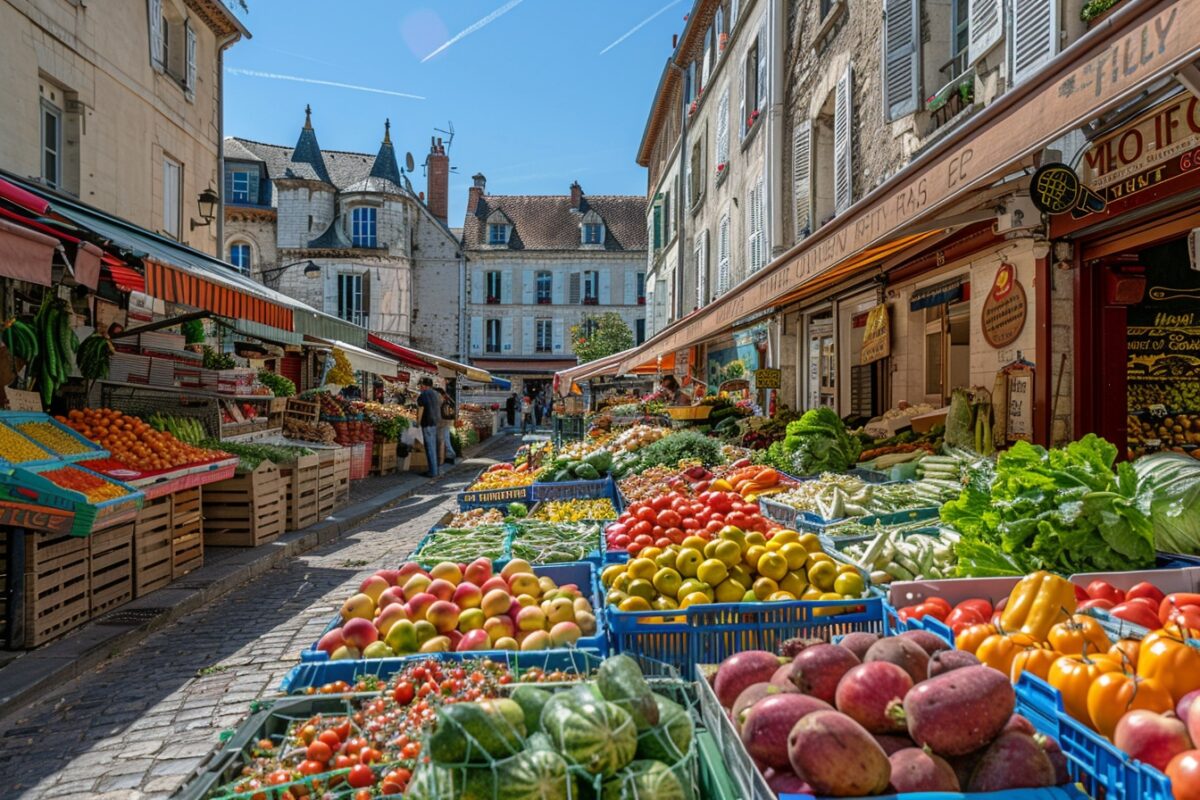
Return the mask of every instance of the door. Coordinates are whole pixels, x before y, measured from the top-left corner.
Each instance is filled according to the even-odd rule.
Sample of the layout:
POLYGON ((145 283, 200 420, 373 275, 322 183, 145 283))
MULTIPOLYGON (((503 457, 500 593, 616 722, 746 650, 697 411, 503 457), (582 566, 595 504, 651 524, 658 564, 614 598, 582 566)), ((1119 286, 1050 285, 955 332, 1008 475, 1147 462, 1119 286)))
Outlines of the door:
POLYGON ((808 322, 808 344, 807 349, 808 371, 807 408, 827 407, 836 408, 837 372, 835 335, 832 311, 827 311, 810 315, 808 322))

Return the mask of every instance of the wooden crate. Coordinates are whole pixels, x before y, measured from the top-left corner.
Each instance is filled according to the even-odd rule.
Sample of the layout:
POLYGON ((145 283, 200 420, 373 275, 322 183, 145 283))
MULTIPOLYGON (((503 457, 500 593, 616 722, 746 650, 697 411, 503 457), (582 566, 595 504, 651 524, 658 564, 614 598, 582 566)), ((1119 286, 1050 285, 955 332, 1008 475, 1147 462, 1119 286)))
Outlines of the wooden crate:
POLYGON ((372 452, 371 474, 378 475, 386 475, 394 473, 397 467, 397 442, 375 442, 372 452))
POLYGON ((198 568, 203 565, 204 543, 202 509, 202 489, 198 486, 176 492, 172 497, 172 580, 177 579, 198 568))
POLYGON ((133 599, 134 539, 135 522, 130 522, 95 533, 88 537, 89 549, 89 571, 90 617, 94 618, 133 599))
POLYGON ((228 546, 253 547, 268 543, 282 534, 285 524, 286 512, 284 491, 279 469, 271 461, 264 461, 252 472, 240 473, 229 479, 206 485, 202 492, 203 541, 206 546, 228 546))
POLYGON ((349 501, 350 475, 350 462, 351 452, 349 447, 343 447, 335 451, 335 472, 334 477, 336 489, 335 503, 339 506, 349 501))
POLYGON ((170 494, 145 503, 134 523, 134 596, 139 597, 168 584, 172 578, 172 499, 170 494))
POLYGON ((277 428, 282 426, 283 418, 287 408, 288 402, 288 398, 277 398, 270 399, 267 406, 267 415, 268 421, 267 426, 270 428, 277 428))
POLYGON ((286 407, 284 413, 284 418, 292 418, 303 423, 317 423, 320 415, 320 404, 315 401, 307 401, 292 397, 286 399, 286 407))
POLYGON ((29 531, 25 539, 26 556, 24 582, 24 642, 15 642, 11 644, 28 648, 38 646, 85 623, 90 617, 89 582, 89 538, 29 531))
POLYGON ((337 485, 336 450, 332 449, 319 450, 318 483, 318 517, 323 519, 330 515, 337 505, 337 485))
POLYGON ((296 463, 280 469, 280 474, 283 481, 287 508, 286 531, 299 530, 315 523, 318 519, 318 499, 319 455, 297 457, 296 463))

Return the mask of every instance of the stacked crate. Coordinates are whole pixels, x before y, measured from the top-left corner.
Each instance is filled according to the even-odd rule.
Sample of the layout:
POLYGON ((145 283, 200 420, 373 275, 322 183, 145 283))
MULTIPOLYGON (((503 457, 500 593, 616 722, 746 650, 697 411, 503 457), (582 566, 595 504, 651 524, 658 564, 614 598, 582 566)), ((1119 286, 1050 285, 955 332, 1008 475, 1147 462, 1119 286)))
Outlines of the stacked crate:
POLYGON ((268 543, 282 534, 286 523, 287 511, 283 480, 279 470, 271 461, 264 461, 252 472, 240 473, 226 480, 204 486, 202 497, 203 543, 208 546, 253 547, 268 543))
POLYGON ((198 486, 176 492, 172 496, 172 579, 177 579, 198 568, 203 565, 204 545, 201 487, 198 486))
POLYGON ((318 517, 323 520, 333 512, 337 504, 336 449, 324 449, 319 452, 318 479, 318 517))
POLYGON ((371 473, 375 475, 386 475, 394 473, 397 468, 397 442, 381 442, 377 441, 373 444, 371 473))
POLYGON ((90 617, 95 618, 133 599, 134 547, 135 522, 130 522, 94 533, 87 538, 89 549, 89 571, 90 617))
POLYGON ((351 453, 350 448, 342 447, 335 451, 334 468, 334 476, 336 489, 335 506, 342 506, 349 501, 350 481, 350 463, 351 453))
POLYGON ((134 523, 134 596, 139 597, 168 584, 172 578, 172 497, 169 495, 145 502, 134 523))
POLYGON ((24 610, 24 641, 10 643, 17 646, 36 647, 85 623, 91 616, 89 593, 89 538, 44 532, 30 532, 25 537, 24 610))
POLYGON ((318 501, 319 457, 315 455, 298 457, 294 463, 280 470, 286 496, 287 517, 286 530, 299 530, 314 524, 318 519, 318 501))

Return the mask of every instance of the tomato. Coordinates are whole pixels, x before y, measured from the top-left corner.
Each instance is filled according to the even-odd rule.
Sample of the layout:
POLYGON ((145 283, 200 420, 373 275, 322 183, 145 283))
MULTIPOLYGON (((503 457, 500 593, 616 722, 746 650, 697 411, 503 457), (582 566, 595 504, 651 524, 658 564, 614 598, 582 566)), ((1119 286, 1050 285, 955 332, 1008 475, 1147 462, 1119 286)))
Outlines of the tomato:
POLYGON ((679 527, 682 522, 682 518, 678 512, 674 510, 668 509, 660 512, 657 520, 657 524, 667 528, 679 527))
POLYGON ((747 516, 742 511, 736 510, 725 516, 725 524, 744 529, 746 527, 748 520, 747 516))
POLYGON ((956 635, 969 626, 976 624, 981 624, 986 622, 986 617, 982 616, 977 608, 969 607, 963 607, 961 604, 951 611, 944 621, 951 629, 954 634, 956 635))
POLYGON ((996 625, 984 623, 986 624, 969 626, 955 636, 955 648, 975 654, 982 642, 987 638, 997 633, 996 625))
POLYGON ((928 609, 922 604, 919 604, 899 609, 897 613, 899 618, 903 621, 907 621, 911 619, 922 619, 928 613, 928 609))
MULTIPOLYGON (((638 520, 653 524, 656 517, 655 508, 648 506, 638 509, 635 515, 638 520)), ((661 496, 660 498, 656 498, 656 500, 662 500, 661 496)))
MULTIPOLYGON (((1146 604, 1141 602, 1132 601, 1119 604, 1111 608, 1109 612, 1112 616, 1152 630, 1157 628, 1159 623, 1156 611, 1149 608, 1146 604)), ((1183 609, 1179 609, 1176 613, 1182 613, 1183 609)), ((1185 608, 1196 608, 1194 605, 1185 608)))
POLYGON ((341 740, 338 734, 335 730, 327 730, 320 733, 318 740, 328 745, 331 749, 338 749, 341 745, 341 740))
POLYGON ((334 729, 340 741, 344 741, 350 737, 351 729, 351 724, 349 720, 345 720, 334 729))
POLYGON ((306 759, 321 762, 327 762, 333 757, 333 751, 329 744, 323 741, 318 740, 309 745, 306 751, 306 759))
POLYGON ((394 701, 401 705, 408 705, 413 699, 415 695, 415 688, 410 681, 405 680, 397 683, 392 695, 394 701))
POLYGON ((1125 598, 1124 592, 1116 588, 1106 581, 1097 579, 1090 582, 1086 588, 1087 595, 1092 599, 1107 599, 1111 601, 1115 604, 1122 603, 1125 598))
POLYGON ((1090 609, 1097 608, 1104 610, 1108 610, 1112 608, 1116 605, 1111 600, 1104 598, 1097 598, 1084 601, 1077 606, 1077 611, 1085 611, 1090 609))
POLYGON ((929 597, 923 601, 926 606, 935 606, 943 609, 940 619, 944 619, 952 610, 951 604, 943 598, 939 597, 929 597))
POLYGON ((640 536, 649 535, 652 529, 652 523, 642 520, 640 520, 630 528, 630 536, 635 540, 640 536))
POLYGON ((761 513, 761 509, 757 503, 748 503, 743 507, 742 511, 749 515, 756 515, 761 513))
POLYGON ((655 524, 652 528, 651 535, 653 539, 658 539, 662 538, 665 534, 666 529, 663 525, 655 524))
POLYGON ((305 760, 300 765, 298 769, 299 773, 305 776, 319 774, 326 771, 325 764, 319 761, 305 760))
POLYGON ((364 788, 372 786, 375 782, 375 776, 373 770, 368 766, 363 764, 359 764, 352 767, 347 777, 347 781, 352 788, 364 788))
POLYGON ((287 769, 280 769, 270 773, 267 777, 267 785, 280 785, 288 783, 293 780, 292 774, 287 769))
POLYGON ((963 601, 957 604, 956 608, 968 608, 975 609, 985 620, 990 617, 993 612, 992 604, 988 600, 980 598, 972 598, 963 601))
POLYGON ((305 744, 311 743, 317 735, 317 730, 316 725, 308 724, 301 729, 299 737, 305 744))
POLYGON ((944 608, 942 604, 932 603, 928 599, 917 607, 921 614, 920 618, 928 617, 932 617, 944 622, 949 612, 944 608))
POLYGON ((1166 775, 1170 779, 1172 792, 1175 800, 1200 800, 1200 750, 1188 750, 1174 756, 1168 764, 1165 770, 1166 775))
POLYGON ((1191 629, 1200 629, 1200 605, 1192 604, 1186 604, 1173 609, 1170 614, 1168 623, 1182 626, 1191 629))
POLYGON ((377 762, 381 759, 382 755, 380 751, 370 747, 365 747, 360 753, 360 762, 364 764, 369 764, 377 762))
POLYGON ((420 753, 421 747, 420 743, 416 742, 410 742, 401 747, 400 756, 401 760, 412 760, 417 758, 420 753))
POLYGON ((707 523, 704 529, 705 530, 714 535, 718 534, 725 526, 723 522, 714 519, 707 523))
POLYGON ((372 793, 370 789, 361 789, 354 793, 354 800, 372 800, 372 793))
POLYGON ((1152 583, 1142 581, 1130 588, 1126 594, 1126 600, 1130 601, 1135 599, 1144 598, 1153 602, 1156 609, 1161 603, 1165 596, 1164 592, 1152 583))
POLYGON ((339 770, 348 768, 354 764, 354 760, 349 756, 340 753, 335 759, 333 763, 333 768, 339 770))
POLYGON ((691 516, 682 518, 680 525, 676 527, 687 530, 693 530, 700 527, 697 519, 691 516))

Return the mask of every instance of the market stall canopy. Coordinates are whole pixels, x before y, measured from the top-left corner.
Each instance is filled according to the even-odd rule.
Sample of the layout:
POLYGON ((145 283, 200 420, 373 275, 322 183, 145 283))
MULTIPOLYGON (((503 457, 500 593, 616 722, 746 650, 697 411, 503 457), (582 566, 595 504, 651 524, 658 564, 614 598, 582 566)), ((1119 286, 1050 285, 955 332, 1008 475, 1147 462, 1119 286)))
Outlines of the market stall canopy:
POLYGON ((276 328, 249 320, 231 319, 215 316, 218 323, 240 335, 266 342, 282 345, 302 345, 305 337, 299 333, 276 328))
POLYGON ((438 373, 436 364, 408 348, 390 341, 372 333, 367 333, 367 339, 368 345, 394 357, 402 364, 434 374, 438 373))
POLYGON ((312 343, 324 344, 342 351, 354 370, 384 376, 397 376, 397 363, 395 359, 370 351, 340 340, 327 340, 311 336, 304 336, 305 340, 312 343))
POLYGON ((472 380, 483 383, 492 383, 493 377, 488 371, 460 363, 444 357, 428 353, 395 343, 374 334, 368 334, 367 339, 371 345, 403 360, 414 359, 424 364, 423 368, 427 369, 434 368, 440 377, 451 377, 456 374, 461 374, 472 380))
POLYGON ((622 352, 603 357, 587 363, 577 365, 570 368, 558 371, 557 375, 561 383, 571 386, 580 381, 603 375, 616 375, 620 364, 623 359, 630 351, 622 351, 622 352))
POLYGON ((26 227, 0 219, 0 274, 5 277, 46 286, 52 285, 52 262, 54 253, 59 244, 58 240, 48 235, 31 230, 26 227))

